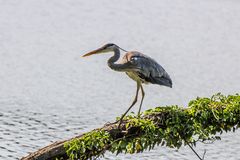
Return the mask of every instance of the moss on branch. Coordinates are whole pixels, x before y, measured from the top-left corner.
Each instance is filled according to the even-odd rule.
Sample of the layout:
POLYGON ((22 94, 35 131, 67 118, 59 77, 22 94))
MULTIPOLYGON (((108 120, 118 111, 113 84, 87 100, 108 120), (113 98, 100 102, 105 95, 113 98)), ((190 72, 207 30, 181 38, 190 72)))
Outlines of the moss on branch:
POLYGON ((114 123, 106 124, 103 128, 94 130, 70 141, 65 142, 64 147, 69 158, 74 159, 95 159, 96 157, 103 156, 106 150, 110 151, 117 154, 122 152, 131 154, 153 149, 155 145, 160 145, 175 148, 180 148, 181 146, 189 144, 196 145, 196 142, 201 141, 220 139, 220 136, 214 136, 218 133, 222 134, 223 132, 234 131, 240 126, 240 97, 238 94, 234 95, 224 96, 221 94, 217 94, 209 98, 198 98, 189 102, 189 104, 187 108, 177 106, 157 107, 158 108, 148 110, 142 113, 140 118, 138 118, 132 114, 125 117, 123 122, 119 129, 117 128, 118 124, 114 123))

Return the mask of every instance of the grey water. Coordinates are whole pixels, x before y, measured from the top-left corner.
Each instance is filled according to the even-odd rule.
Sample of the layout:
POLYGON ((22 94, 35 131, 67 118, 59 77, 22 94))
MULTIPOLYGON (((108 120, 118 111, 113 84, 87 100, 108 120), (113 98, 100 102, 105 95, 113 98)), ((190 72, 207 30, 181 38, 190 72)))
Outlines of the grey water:
MULTIPOLYGON (((98 55, 81 59, 81 55, 102 45, 109 42, 115 43, 127 50, 137 50, 155 59, 167 70, 173 81, 173 89, 154 85, 144 85, 146 95, 143 106, 143 110, 155 107, 176 104, 187 107, 188 102, 198 96, 210 96, 215 93, 232 94, 239 93, 240 89, 240 20, 240 2, 236 0, 203 0, 199 1, 187 0, 154 0, 150 1, 144 0, 110 0, 75 1, 43 0, 35 1, 31 0, 13 1, 0 0, 0 159, 5 160, 18 159, 38 149, 56 141, 66 139, 102 126, 107 122, 113 121, 127 109, 135 94, 136 84, 124 74, 115 72, 109 69, 106 63, 111 54, 98 55)), ((201 155, 207 150, 205 159, 234 160, 240 159, 240 131, 238 130, 234 133, 223 133, 222 140, 209 144, 197 143, 196 150, 201 155)), ((183 147, 178 150, 164 147, 156 147, 154 150, 132 155, 121 154, 117 156, 108 152, 103 159, 152 159, 171 160, 178 159, 191 160, 197 158, 188 147, 183 147)), ((136 112, 138 108, 137 106, 131 111, 136 112)))

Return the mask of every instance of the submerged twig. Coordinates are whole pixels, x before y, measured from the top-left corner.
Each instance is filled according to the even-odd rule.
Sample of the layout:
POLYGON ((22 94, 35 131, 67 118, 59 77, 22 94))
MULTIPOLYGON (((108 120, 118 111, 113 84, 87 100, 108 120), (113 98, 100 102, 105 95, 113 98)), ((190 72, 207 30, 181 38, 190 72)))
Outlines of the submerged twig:
MULTIPOLYGON (((184 145, 188 145, 198 157, 201 160, 205 158, 206 150, 202 158, 199 156, 192 146, 199 141, 211 140, 216 133, 221 133, 225 130, 227 132, 239 127, 240 123, 240 97, 238 94, 234 95, 225 96, 218 94, 211 98, 198 98, 195 100, 189 102, 189 107, 185 108, 176 106, 159 107, 145 111, 140 118, 134 115, 130 115, 125 117, 119 129, 117 128, 118 124, 116 123, 111 123, 104 126, 103 127, 65 141, 57 142, 41 149, 21 159, 24 160, 33 160, 37 159, 48 160, 63 157, 63 159, 90 159, 103 154, 106 149, 114 153, 129 153, 131 154, 153 149, 157 145, 162 145, 173 148, 179 148, 184 145), (183 143, 184 140, 187 143, 183 143)), ((214 139, 220 139, 216 135, 214 139)))

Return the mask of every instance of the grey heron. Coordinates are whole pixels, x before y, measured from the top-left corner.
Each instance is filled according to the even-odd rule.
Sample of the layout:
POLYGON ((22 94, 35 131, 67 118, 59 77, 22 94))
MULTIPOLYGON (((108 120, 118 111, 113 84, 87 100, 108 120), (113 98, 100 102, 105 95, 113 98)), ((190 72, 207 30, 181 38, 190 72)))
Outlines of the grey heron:
POLYGON ((153 59, 148 56, 136 51, 131 51, 129 52, 112 43, 109 43, 99 48, 88 53, 83 55, 83 57, 89 56, 95 54, 100 54, 105 53, 114 52, 114 55, 108 59, 108 66, 113 70, 121 72, 125 72, 129 77, 135 81, 136 81, 137 87, 135 97, 131 105, 121 117, 119 121, 119 127, 124 117, 128 112, 135 104, 137 102, 139 90, 141 90, 142 96, 139 109, 138 111, 138 115, 140 115, 140 113, 143 101, 145 94, 142 84, 146 84, 150 83, 155 84, 166 86, 172 88, 172 81, 170 77, 163 67, 159 64, 153 59), (120 50, 127 52, 123 57, 119 63, 115 63, 119 60, 120 56, 120 50))

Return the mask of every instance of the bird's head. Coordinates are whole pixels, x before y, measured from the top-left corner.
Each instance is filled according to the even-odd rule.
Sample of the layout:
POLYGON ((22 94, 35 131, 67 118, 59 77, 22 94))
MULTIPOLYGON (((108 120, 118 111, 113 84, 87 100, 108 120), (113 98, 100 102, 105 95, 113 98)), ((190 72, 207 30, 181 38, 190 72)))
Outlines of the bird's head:
POLYGON ((121 48, 115 44, 111 43, 107 43, 109 44, 106 44, 103 46, 97 49, 83 55, 82 57, 91 56, 89 55, 98 54, 105 53, 114 51, 114 49, 120 49, 124 51, 127 51, 121 48))

